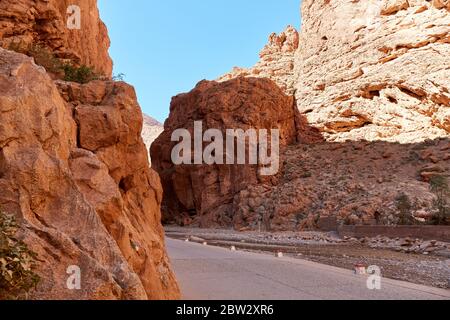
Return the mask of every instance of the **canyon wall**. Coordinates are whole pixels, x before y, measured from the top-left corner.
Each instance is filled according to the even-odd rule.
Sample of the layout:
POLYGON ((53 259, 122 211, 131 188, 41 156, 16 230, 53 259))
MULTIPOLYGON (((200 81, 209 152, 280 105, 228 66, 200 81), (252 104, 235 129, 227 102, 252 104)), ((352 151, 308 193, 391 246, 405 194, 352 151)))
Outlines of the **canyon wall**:
POLYGON ((106 26, 100 19, 96 0, 1 0, 0 5, 0 46, 7 49, 19 45, 38 45, 48 49, 62 59, 67 59, 79 65, 83 64, 93 68, 108 78, 112 75, 112 61, 108 53, 110 42, 106 26), (67 13, 70 5, 77 5, 80 9, 80 30, 67 28, 67 20, 72 15, 67 13))
POLYGON ((272 34, 267 45, 260 53, 260 61, 250 69, 236 67, 231 72, 219 77, 218 82, 238 77, 259 77, 272 79, 288 94, 295 96, 299 114, 304 115, 310 125, 320 130, 323 136, 329 141, 363 140, 400 142, 404 143, 415 142, 447 136, 449 131, 449 111, 450 97, 448 89, 449 69, 450 16, 448 1, 404 0, 334 1, 321 0, 317 1, 302 1, 302 24, 300 34, 291 26, 278 35, 272 34))
MULTIPOLYGON (((272 34, 266 47, 261 51, 260 60, 254 67, 247 69, 237 67, 217 80, 226 84, 234 79, 266 78, 272 80, 287 96, 293 96, 293 105, 281 104, 278 110, 282 113, 295 115, 296 141, 281 149, 281 171, 271 179, 261 180, 247 179, 244 188, 226 189, 227 219, 203 220, 204 212, 200 209, 221 193, 202 192, 218 181, 226 180, 233 167, 212 171, 215 178, 207 179, 206 173, 199 176, 196 166, 171 167, 168 161, 165 165, 170 171, 155 167, 161 174, 167 198, 171 200, 200 192, 202 196, 196 198, 187 215, 184 207, 163 210, 169 221, 206 226, 231 226, 237 229, 298 230, 318 227, 321 218, 332 216, 337 218, 338 223, 353 224, 397 224, 401 222, 397 205, 399 199, 405 196, 411 203, 410 221, 428 219, 433 213, 433 196, 429 189, 430 178, 437 175, 450 177, 450 117, 450 2, 441 0, 378 0, 358 1, 336 0, 304 0, 302 4, 302 26, 299 33, 291 26, 278 35, 272 34), (195 185, 174 180, 181 169, 184 177, 195 176, 195 185)), ((158 143, 164 145, 170 144, 170 133, 179 114, 197 107, 195 101, 208 101, 208 96, 197 89, 190 93, 192 103, 172 105, 169 123, 158 143)), ((276 123, 278 117, 269 111, 250 112, 250 107, 243 122, 250 123, 262 113, 266 113, 276 123)), ((242 97, 242 92, 237 88, 222 104, 234 103, 233 97, 242 97)), ((154 151, 153 156, 168 160, 154 151)), ((181 120, 178 125, 189 125, 181 120)), ((266 94, 261 93, 262 102, 266 94)))
POLYGON ((334 1, 303 1, 301 43, 295 58, 295 94, 299 111, 306 116, 311 125, 320 129, 324 136, 330 141, 362 140, 375 141, 379 140, 406 143, 416 142, 448 136, 450 116, 449 110, 450 100, 449 86, 450 72, 450 14, 443 1, 410 0, 334 1))
MULTIPOLYGON (((43 67, 36 65, 33 59, 22 54, 0 48, 0 209, 5 214, 14 215, 21 226, 19 236, 38 256, 36 273, 42 278, 35 291, 31 292, 30 299, 178 299, 180 293, 166 254, 161 219, 162 187, 158 176, 150 167, 147 150, 141 136, 143 117, 133 88, 124 82, 106 81, 94 81, 84 84, 53 80, 43 67), (81 271, 81 287, 74 291, 67 285, 68 269, 81 271)), ((109 42, 105 27, 99 19, 96 1, 79 1, 85 28, 75 31, 65 31, 65 1, 2 1, 0 5, 1 40, 4 45, 13 38, 44 44, 60 57, 76 57, 79 61, 93 66, 105 73, 111 73, 111 62, 107 50, 109 42)))

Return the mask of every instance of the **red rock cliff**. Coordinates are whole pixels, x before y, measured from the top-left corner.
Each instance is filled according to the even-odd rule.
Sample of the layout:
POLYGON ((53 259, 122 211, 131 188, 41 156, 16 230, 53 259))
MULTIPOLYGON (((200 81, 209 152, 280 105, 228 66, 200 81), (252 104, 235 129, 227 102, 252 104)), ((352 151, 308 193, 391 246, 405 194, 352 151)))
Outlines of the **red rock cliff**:
MULTIPOLYGON (((0 48, 0 209, 7 214, 13 214, 22 226, 20 236, 29 247, 38 254, 37 272, 41 279, 36 291, 32 291, 32 299, 177 299, 180 294, 165 251, 160 209, 162 198, 162 190, 158 175, 150 168, 147 150, 141 137, 143 117, 133 88, 123 82, 105 81, 94 81, 84 85, 60 81, 54 82, 42 67, 36 65, 30 57, 0 48), (70 290, 67 286, 67 271, 70 266, 80 267, 82 281, 80 290, 70 290)), ((83 28, 77 31, 64 30, 65 1, 2 1, 0 3, 1 43, 18 40, 43 43, 61 57, 76 57, 82 63, 94 66, 105 73, 111 74, 111 61, 107 52, 109 42, 105 27, 99 19, 95 1, 79 1, 82 12, 83 28)))
POLYGON ((224 133, 228 129, 280 129, 280 144, 285 145, 295 141, 295 122, 293 98, 288 96, 269 79, 246 78, 242 77, 220 83, 204 81, 199 83, 191 92, 174 97, 171 106, 171 114, 164 127, 164 131, 153 144, 151 152, 153 161, 153 167, 160 173, 165 191, 164 202, 164 215, 165 221, 176 221, 183 224, 191 223, 193 218, 200 225, 205 227, 212 226, 229 225, 233 223, 234 215, 233 200, 235 195, 250 184, 255 184, 265 179, 258 174, 257 166, 245 165, 188 165, 174 166, 171 157, 172 148, 177 144, 171 141, 172 132, 178 128, 187 129, 193 134, 194 121, 201 121, 204 129, 217 129, 224 133))
POLYGON ((39 0, 35 1, 29 0, 1 0, 0 5, 0 46, 6 48, 14 44, 37 44, 48 48, 60 58, 69 59, 75 63, 82 64, 95 68, 99 72, 108 77, 112 75, 112 61, 108 53, 110 42, 106 26, 100 19, 96 0, 39 0), (67 10, 70 5, 77 5, 80 9, 80 29, 67 29, 67 21, 69 17, 67 10))
POLYGON ((433 215, 433 196, 429 190, 429 178, 438 175, 449 177, 450 121, 450 0, 372 0, 362 1, 324 0, 304 0, 302 4, 302 24, 300 32, 291 27, 279 35, 271 34, 268 45, 261 51, 260 61, 250 69, 237 68, 218 79, 226 83, 211 85, 224 94, 214 108, 209 109, 202 104, 211 105, 209 91, 195 89, 186 96, 174 98, 166 130, 157 143, 165 148, 169 144, 170 130, 186 124, 183 117, 202 105, 203 114, 197 118, 207 119, 220 110, 230 110, 229 104, 241 105, 240 98, 262 105, 269 99, 267 89, 274 95, 280 91, 270 86, 258 91, 261 84, 254 80, 244 85, 241 77, 270 79, 292 98, 296 108, 284 103, 277 104, 276 113, 266 106, 263 110, 247 107, 243 117, 240 109, 227 116, 239 119, 231 124, 238 127, 244 123, 257 127, 257 121, 262 113, 267 116, 269 126, 279 122, 278 114, 295 114, 298 143, 291 144, 281 152, 282 171, 271 181, 260 181, 249 175, 231 175, 235 167, 220 171, 213 167, 171 166, 164 153, 154 149, 153 160, 161 165, 155 167, 162 175, 166 195, 173 204, 182 199, 189 199, 188 206, 168 207, 167 213, 170 219, 183 223, 199 223, 204 226, 221 224, 227 227, 258 229, 260 221, 267 230, 298 230, 306 228, 316 228, 321 217, 334 216, 342 224, 397 224, 400 220, 395 199, 406 196, 415 206, 410 213, 410 219, 433 215), (235 79, 233 91, 224 92, 231 79, 235 79), (228 204, 225 211, 218 205, 220 197, 228 204), (258 92, 258 100, 253 96, 250 92, 258 92), (195 219, 183 219, 189 214, 195 219))

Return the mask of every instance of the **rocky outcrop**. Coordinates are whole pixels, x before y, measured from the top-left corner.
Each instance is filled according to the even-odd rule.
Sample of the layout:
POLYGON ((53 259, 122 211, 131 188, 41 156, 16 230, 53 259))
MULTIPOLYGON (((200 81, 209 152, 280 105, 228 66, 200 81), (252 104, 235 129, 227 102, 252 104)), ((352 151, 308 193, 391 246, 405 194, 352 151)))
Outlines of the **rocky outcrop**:
POLYGON ((38 273, 42 279, 32 297, 36 299, 154 299, 176 298, 180 295, 165 253, 163 232, 160 222, 160 207, 162 192, 158 177, 149 167, 147 152, 140 135, 142 127, 142 116, 133 88, 124 83, 95 81, 85 85, 61 82, 56 86, 44 69, 35 65, 31 59, 23 55, 0 49, 0 206, 5 213, 14 214, 22 224, 21 237, 38 256, 38 273), (79 266, 81 273, 81 290, 70 290, 67 286, 69 266, 79 266))
POLYGON ((162 190, 158 176, 149 166, 148 153, 141 137, 143 118, 133 87, 121 82, 112 82, 94 81, 85 85, 63 82, 57 83, 64 97, 72 108, 78 131, 78 149, 72 152, 70 165, 76 182, 82 192, 98 213, 107 229, 117 243, 132 269, 138 274, 150 299, 164 299, 177 297, 177 287, 165 253, 164 240, 164 233, 160 223, 161 219, 160 207, 162 199, 162 190))
POLYGON ((418 0, 412 1, 398 0, 346 1, 303 1, 302 10, 302 26, 300 35, 291 27, 279 35, 271 35, 268 44, 261 53, 261 60, 255 67, 248 69, 236 68, 218 80, 228 80, 238 76, 266 77, 272 79, 288 94, 294 94, 300 115, 313 127, 318 128, 327 141, 365 140, 410 143, 448 136, 450 98, 449 91, 450 37, 448 1, 439 0, 433 1, 418 0))
POLYGON ((156 120, 149 116, 145 114, 143 114, 144 122, 143 121, 142 137, 147 148, 150 152, 150 149, 152 144, 156 139, 163 131, 164 130, 164 126, 156 120))
POLYGON ((242 229, 278 231, 291 230, 313 230, 319 228, 321 219, 329 217, 336 218, 337 224, 360 225, 393 225, 430 220, 434 211, 433 204, 435 197, 430 190, 429 178, 438 175, 450 178, 450 137, 422 143, 408 144, 399 144, 384 142, 352 141, 337 143, 296 144, 289 146, 282 155, 283 169, 275 186, 264 183, 249 186, 234 198, 235 215, 232 226, 239 230, 242 229), (399 208, 402 197, 408 207, 407 217, 401 215, 399 208))
POLYGON ((253 67, 248 69, 236 67, 229 73, 222 76, 217 81, 226 81, 240 76, 249 77, 268 78, 273 80, 286 94, 293 95, 294 91, 294 56, 299 46, 299 35, 296 29, 292 26, 288 26, 285 31, 279 34, 273 33, 269 38, 269 42, 260 53, 260 61, 253 67))
POLYGON ((106 27, 100 19, 96 0, 1 0, 0 5, 0 46, 4 48, 20 45, 38 45, 48 49, 59 58, 71 60, 74 64, 83 64, 93 68, 106 77, 110 77, 112 73, 112 61, 108 53, 110 42, 106 27), (67 13, 68 7, 76 4, 80 9, 80 29, 72 29, 67 27, 67 20, 73 15, 67 13))
POLYGON ((193 219, 202 226, 223 225, 231 225, 233 218, 233 197, 250 184, 255 184, 266 179, 260 175, 257 166, 247 165, 206 165, 174 165, 171 158, 171 151, 178 142, 170 142, 173 131, 180 128, 188 130, 194 138, 194 121, 201 121, 205 132, 208 129, 219 129, 225 137, 226 129, 280 129, 280 144, 286 145, 295 141, 296 137, 293 98, 285 95, 278 86, 269 79, 246 78, 242 77, 221 83, 216 82, 202 81, 191 92, 174 97, 171 104, 171 114, 164 127, 164 131, 154 143, 151 151, 154 167, 161 176, 164 189, 164 218, 165 222, 176 221, 182 224, 191 224, 193 219))
MULTIPOLYGON (((297 137, 297 143, 291 144, 281 152, 282 172, 274 178, 263 181, 243 176, 246 186, 226 193, 226 219, 217 218, 202 221, 201 226, 220 224, 238 229, 298 230, 318 227, 321 218, 333 216, 339 223, 354 224, 393 224, 402 223, 398 207, 398 199, 409 199, 409 219, 427 219, 432 215, 434 195, 429 191, 430 178, 437 175, 449 178, 450 102, 450 24, 449 1, 398 0, 345 1, 307 0, 302 3, 302 27, 299 35, 291 26, 279 35, 271 35, 269 43, 261 53, 261 60, 251 69, 236 68, 231 72, 219 78, 219 81, 254 77, 272 79, 286 94, 294 96, 297 137), (234 195, 232 202, 227 195, 234 195)), ((208 192, 213 180, 223 177, 214 170, 211 180, 195 179, 195 168, 170 166, 167 157, 163 157, 166 179, 172 183, 163 189, 170 194, 182 193, 194 200, 192 206, 170 207, 170 218, 181 217, 182 223, 197 223, 196 219, 183 219, 190 214, 203 214, 198 206, 207 196, 192 196, 197 193, 208 192), (178 171, 191 178, 176 181, 170 178, 178 176, 178 171)), ((172 105, 170 119, 175 119, 197 101, 209 101, 203 93, 194 90, 189 103, 172 105)), ((259 114, 248 112, 245 118, 247 124, 258 118, 259 114)), ((292 112, 288 105, 279 112, 292 112)), ((170 131, 165 133, 167 142, 170 131)), ((169 125, 165 131, 175 128, 169 125)), ((225 104, 232 100, 224 99, 225 104)))
POLYGON ((295 58, 296 98, 299 111, 306 116, 310 125, 320 129, 328 141, 358 140, 385 141, 408 143, 449 136, 448 121, 450 102, 450 69, 450 15, 447 2, 418 0, 411 1, 395 0, 365 1, 303 1, 301 44, 295 58))

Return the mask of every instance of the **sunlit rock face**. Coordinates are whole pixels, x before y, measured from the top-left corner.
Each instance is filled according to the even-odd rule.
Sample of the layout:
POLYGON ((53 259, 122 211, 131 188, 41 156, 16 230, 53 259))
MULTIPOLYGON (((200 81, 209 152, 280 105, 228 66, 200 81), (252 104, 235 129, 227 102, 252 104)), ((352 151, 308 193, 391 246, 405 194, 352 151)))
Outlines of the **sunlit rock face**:
POLYGON ((34 44, 47 48, 60 58, 70 60, 75 63, 90 66, 100 73, 107 77, 111 77, 113 64, 108 52, 110 42, 107 29, 100 18, 96 0, 40 0, 36 1, 30 0, 1 0, 0 5, 0 47, 7 48, 34 44), (70 19, 76 12, 67 9, 74 5, 79 7, 79 29, 72 29, 72 26, 76 26, 75 21, 70 19))
MULTIPOLYGON (((143 117, 133 87, 123 82, 109 81, 94 81, 84 84, 51 80, 52 76, 31 58, 13 51, 0 48, 0 208, 2 212, 15 216, 21 226, 20 237, 39 256, 35 272, 42 278, 36 289, 29 294, 32 299, 175 299, 181 296, 166 254, 161 215, 162 189, 158 175, 150 167, 148 151, 142 138, 143 117), (79 270, 81 278, 80 290, 72 290, 67 284, 70 270, 79 270)), ((21 45, 39 45, 59 59, 90 66, 107 78, 111 77, 112 63, 107 51, 109 43, 106 27, 100 19, 96 0, 62 1, 18 1, 0 0, 0 46, 11 49, 21 45), (66 12, 69 5, 78 5, 81 13, 81 29, 75 30, 67 29, 66 12)))
POLYGON ((143 124, 143 116, 133 87, 123 82, 103 81, 93 81, 85 85, 66 82, 57 82, 58 87, 69 106, 77 126, 77 148, 71 155, 70 166, 75 182, 80 190, 95 209, 109 233, 116 242, 131 269, 138 275, 149 299, 171 299, 179 297, 179 291, 165 251, 164 232, 161 225, 161 213, 162 189, 158 175, 149 166, 148 151, 141 136, 143 124))
POLYGON ((345 0, 325 1, 303 1, 302 12, 303 25, 300 35, 300 45, 295 58, 295 94, 299 111, 307 117, 309 123, 322 131, 327 140, 334 141, 357 140, 380 140, 407 143, 449 136, 450 96, 450 13, 448 9, 448 1, 398 0, 349 1, 345 0))
MULTIPOLYGON (((399 224, 399 214, 396 208, 397 198, 405 194, 414 206, 411 214, 419 220, 432 214, 433 195, 429 191, 429 179, 436 175, 448 176, 450 153, 450 2, 441 0, 373 0, 361 1, 339 0, 304 0, 302 4, 302 25, 299 33, 291 26, 278 35, 271 35, 255 66, 247 69, 237 67, 217 80, 222 82, 245 78, 269 78, 287 95, 293 97, 294 108, 281 104, 280 112, 290 114, 294 111, 297 143, 290 143, 281 153, 282 170, 274 179, 262 181, 251 179, 251 175, 237 176, 245 180, 243 189, 240 178, 236 183, 224 184, 239 188, 229 194, 230 188, 219 188, 227 180, 213 168, 208 179, 198 179, 197 169, 171 165, 168 161, 159 163, 158 170, 170 184, 163 186, 167 196, 186 200, 187 206, 172 207, 164 206, 164 217, 182 224, 233 227, 237 229, 297 230, 317 228, 320 218, 332 216, 341 224, 399 224), (198 219, 211 208, 219 208, 219 196, 223 196, 227 211, 215 210, 217 217, 207 213, 204 220, 198 219), (217 198, 211 207, 197 206, 217 198), (210 192, 211 187, 226 193, 210 192)), ((181 98, 175 98, 171 111, 171 125, 198 101, 208 101, 202 93, 195 90, 189 95, 189 103, 180 103, 181 98)), ((262 112, 247 112, 244 119, 251 124, 262 112)), ((239 96, 239 89, 223 101, 231 101, 239 96)), ((169 124, 166 130, 175 128, 169 124)))
POLYGON ((448 1, 402 0, 373 0, 367 1, 320 0, 302 2, 302 25, 299 33, 292 27, 288 27, 283 33, 270 35, 269 42, 261 52, 261 60, 251 69, 236 68, 218 79, 222 81, 240 76, 269 78, 276 82, 286 93, 295 95, 300 116, 304 115, 310 125, 319 129, 327 141, 364 140, 374 141, 378 140, 407 143, 448 136, 450 121, 449 67, 450 63, 449 46, 450 15, 448 1))
POLYGON ((22 238, 39 256, 38 273, 42 280, 32 297, 38 299, 154 299, 177 298, 179 293, 165 253, 163 232, 160 222, 160 209, 162 191, 158 176, 149 167, 147 152, 141 137, 142 117, 133 88, 123 83, 96 81, 86 85, 64 82, 54 83, 42 68, 38 67, 26 56, 0 49, 0 206, 5 213, 14 214, 23 225, 22 238), (71 266, 78 266, 82 272, 82 290, 67 289, 67 269, 71 266))

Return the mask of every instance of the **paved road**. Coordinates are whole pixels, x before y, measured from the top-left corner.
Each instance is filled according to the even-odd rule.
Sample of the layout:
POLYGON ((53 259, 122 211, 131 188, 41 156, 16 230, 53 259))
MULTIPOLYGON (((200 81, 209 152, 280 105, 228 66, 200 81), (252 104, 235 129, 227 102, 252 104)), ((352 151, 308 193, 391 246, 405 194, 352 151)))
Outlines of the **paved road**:
POLYGON ((179 240, 167 239, 167 248, 183 293, 183 298, 187 300, 307 300, 340 299, 441 299, 450 300, 450 290, 443 290, 386 279, 382 280, 382 289, 374 291, 367 289, 367 278, 363 276, 356 276, 351 271, 319 264, 303 260, 288 258, 277 258, 270 255, 242 252, 234 252, 230 250, 193 243, 187 243, 179 240))

